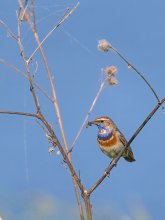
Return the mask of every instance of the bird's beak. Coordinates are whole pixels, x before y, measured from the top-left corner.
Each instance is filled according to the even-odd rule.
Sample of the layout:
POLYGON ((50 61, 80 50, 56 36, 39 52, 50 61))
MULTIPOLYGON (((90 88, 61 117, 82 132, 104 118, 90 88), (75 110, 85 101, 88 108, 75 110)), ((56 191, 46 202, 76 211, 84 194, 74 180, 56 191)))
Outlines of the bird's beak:
POLYGON ((86 126, 88 129, 88 127, 93 125, 97 125, 99 123, 96 121, 92 121, 90 122, 89 120, 86 126))

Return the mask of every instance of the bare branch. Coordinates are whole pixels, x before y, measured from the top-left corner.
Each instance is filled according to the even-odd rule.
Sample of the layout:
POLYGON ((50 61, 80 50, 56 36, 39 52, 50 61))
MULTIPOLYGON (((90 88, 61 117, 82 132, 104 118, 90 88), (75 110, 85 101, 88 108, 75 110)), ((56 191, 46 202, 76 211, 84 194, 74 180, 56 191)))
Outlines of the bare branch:
POLYGON ((107 168, 106 168, 104 173, 93 186, 89 189, 87 193, 90 195, 100 184, 110 173, 113 168, 114 167, 118 164, 117 163, 126 149, 132 142, 137 136, 144 127, 153 116, 160 107, 165 101, 165 98, 162 99, 162 100, 158 102, 158 103, 150 113, 139 127, 132 136, 125 147, 124 148, 118 155, 117 157, 113 159, 107 168))
POLYGON ((36 114, 24 112, 13 111, 3 110, 4 111, 0 110, 0 114, 7 114, 16 115, 20 115, 25 116, 38 118, 38 115, 36 114))
POLYGON ((33 81, 30 74, 30 70, 27 62, 25 54, 24 49, 21 38, 21 22, 20 17, 17 16, 18 22, 18 44, 20 49, 20 53, 24 62, 26 68, 28 80, 29 80, 30 88, 31 92, 33 96, 34 102, 38 113, 39 111, 40 113, 40 108, 37 96, 36 96, 33 85, 33 81))
POLYGON ((80 3, 79 0, 78 3, 74 6, 76 7, 73 7, 69 12, 69 9, 67 9, 63 16, 54 27, 45 37, 40 43, 34 51, 30 56, 27 62, 29 63, 30 61, 36 53, 38 50, 39 48, 40 50, 40 46, 44 45, 43 44, 54 31, 64 22, 67 18, 71 16, 71 15, 78 7, 80 3))
POLYGON ((84 196, 84 201, 86 209, 87 220, 92 220, 92 209, 90 201, 90 195, 86 192, 88 191, 85 191, 84 196))
POLYGON ((0 19, 0 23, 11 37, 17 41, 17 37, 16 36, 6 24, 0 19))
POLYGON ((53 140, 54 138, 54 142, 56 142, 57 147, 58 145, 59 150, 68 166, 70 170, 72 176, 76 183, 79 187, 82 193, 84 192, 84 188, 81 182, 81 181, 73 167, 72 163, 67 155, 66 151, 64 149, 59 141, 52 128, 45 118, 40 111, 38 114, 38 119, 40 119, 45 126, 49 132, 52 138, 53 140))
POLYGON ((18 73, 27 78, 27 77, 26 73, 21 70, 15 66, 13 64, 9 63, 3 59, 1 57, 0 59, 0 63, 4 64, 5 66, 13 70, 18 73))
POLYGON ((158 102, 160 101, 158 96, 154 89, 148 81, 147 79, 146 81, 146 79, 141 72, 136 69, 132 64, 123 57, 124 56, 120 54, 122 53, 119 53, 116 49, 111 46, 110 47, 110 48, 113 52, 114 50, 114 53, 118 55, 128 66, 128 68, 133 69, 144 81, 148 86, 154 95, 158 102))
POLYGON ((106 78, 101 84, 97 93, 88 112, 78 132, 74 140, 68 153, 72 152, 73 149, 78 139, 81 134, 83 129, 87 123, 89 116, 93 110, 94 106, 95 106, 98 99, 104 87, 106 80, 106 78))
MULTIPOLYGON (((1 63, 8 67, 9 68, 10 68, 16 72, 20 74, 26 78, 28 79, 28 77, 26 73, 19 69, 15 66, 12 64, 5 61, 4 59, 0 58, 0 63, 1 63)), ((46 96, 52 103, 52 99, 44 89, 38 84, 33 80, 33 84, 46 96)))
POLYGON ((36 18, 35 13, 34 0, 31 1, 32 8, 32 12, 33 22, 34 29, 36 32, 36 18))

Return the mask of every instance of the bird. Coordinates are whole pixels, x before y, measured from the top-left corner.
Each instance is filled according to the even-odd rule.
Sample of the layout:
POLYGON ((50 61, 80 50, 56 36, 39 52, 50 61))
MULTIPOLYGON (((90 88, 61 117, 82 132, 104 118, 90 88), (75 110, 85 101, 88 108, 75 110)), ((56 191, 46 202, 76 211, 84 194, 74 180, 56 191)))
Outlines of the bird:
MULTIPOLYGON (((118 156, 118 155, 120 152, 127 144, 128 143, 125 137, 122 133, 117 127, 115 123, 114 123, 112 119, 106 116, 101 116, 90 122, 88 122, 87 126, 90 126, 95 125, 98 127, 98 131, 97 140, 99 146, 102 152, 108 156, 109 157, 113 159, 118 156)), ((122 156, 126 161, 131 162, 135 161, 135 159, 133 153, 133 152, 130 146, 128 146, 122 155, 122 156)))

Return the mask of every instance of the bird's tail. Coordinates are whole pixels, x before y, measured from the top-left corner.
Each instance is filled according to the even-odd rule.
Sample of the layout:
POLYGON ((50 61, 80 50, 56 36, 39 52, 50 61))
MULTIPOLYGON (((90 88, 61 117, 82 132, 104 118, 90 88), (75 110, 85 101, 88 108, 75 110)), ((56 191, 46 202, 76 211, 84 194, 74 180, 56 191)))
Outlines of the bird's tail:
POLYGON ((135 161, 135 159, 132 151, 130 147, 128 147, 125 151, 122 156, 123 156, 123 157, 126 161, 131 162, 135 161))

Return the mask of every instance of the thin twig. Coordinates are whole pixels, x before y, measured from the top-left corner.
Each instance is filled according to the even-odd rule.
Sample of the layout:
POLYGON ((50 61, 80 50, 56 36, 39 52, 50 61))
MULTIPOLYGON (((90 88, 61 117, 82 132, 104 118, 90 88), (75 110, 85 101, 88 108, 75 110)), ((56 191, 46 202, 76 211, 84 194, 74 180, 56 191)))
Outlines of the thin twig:
POLYGON ((36 18, 35 13, 34 0, 31 1, 32 8, 32 12, 33 22, 34 29, 36 32, 36 18))
POLYGON ((0 23, 5 29, 9 35, 17 41, 18 40, 16 36, 6 24, 0 19, 0 23))
POLYGON ((0 59, 0 63, 1 63, 7 67, 13 70, 18 73, 27 78, 27 76, 25 72, 24 72, 14 65, 8 62, 1 58, 0 59))
POLYGON ((106 80, 106 78, 101 84, 97 93, 88 112, 82 124, 79 129, 79 130, 72 144, 68 153, 72 152, 73 149, 75 145, 81 134, 83 129, 87 123, 89 116, 93 110, 94 106, 95 106, 98 99, 104 87, 106 80))
POLYGON ((38 119, 42 121, 42 122, 45 126, 56 143, 59 149, 59 150, 68 166, 70 170, 72 176, 76 182, 76 183, 79 187, 82 193, 84 192, 84 187, 81 181, 81 180, 74 169, 73 165, 72 164, 72 163, 68 157, 66 152, 64 148, 62 146, 54 132, 51 126, 47 121, 44 116, 43 116, 41 112, 39 112, 38 115, 38 119))
POLYGON ((19 115, 25 116, 38 118, 37 114, 30 113, 24 112, 13 111, 3 110, 4 111, 0 110, 0 114, 6 114, 19 115))
MULTIPOLYGON (((27 8, 28 8, 27 0, 24 5, 20 6, 19 15, 20 16, 21 15, 20 20, 23 21, 24 19, 24 17, 27 12, 27 8), (21 12, 22 10, 22 13, 21 12), (21 14, 20 14, 20 13, 21 13, 21 14)), ((18 0, 19 2, 20 5, 20 0, 18 0)))
POLYGON ((34 102, 38 113, 39 111, 40 113, 40 108, 38 99, 35 93, 33 85, 33 81, 30 74, 30 70, 27 62, 25 54, 24 49, 21 38, 21 23, 20 16, 19 18, 17 14, 18 24, 18 44, 20 49, 20 53, 24 62, 25 68, 26 66, 27 76, 29 81, 31 93, 32 93, 34 102))
MULTIPOLYGON (((28 79, 28 77, 26 73, 19 69, 15 66, 12 64, 5 61, 4 59, 0 58, 0 63, 1 63, 8 67, 9 68, 10 68, 16 72, 20 74, 24 77, 28 79)), ((52 99, 44 89, 38 84, 33 80, 33 84, 46 96, 52 103, 52 99)))
POLYGON ((146 79, 141 72, 136 69, 130 62, 123 57, 124 56, 120 54, 122 53, 119 53, 116 49, 111 46, 110 45, 110 49, 120 57, 128 66, 128 67, 132 69, 141 77, 151 90, 158 102, 160 101, 158 96, 154 89, 148 81, 147 79, 146 81, 146 79))
POLYGON ((89 189, 87 193, 90 195, 100 184, 110 173, 113 168, 114 167, 118 164, 117 163, 126 149, 132 142, 137 136, 144 127, 153 116, 160 107, 165 101, 165 98, 164 98, 158 102, 158 103, 154 108, 149 114, 143 122, 138 128, 132 136, 125 147, 123 149, 118 155, 117 157, 113 159, 107 168, 106 168, 104 173, 93 186, 89 189))
POLYGON ((44 45, 43 44, 48 38, 61 24, 70 16, 71 16, 72 13, 76 10, 80 3, 78 0, 78 3, 74 6, 76 7, 73 7, 69 12, 69 10, 68 8, 62 17, 54 27, 51 31, 49 31, 47 35, 45 37, 40 43, 30 56, 27 62, 29 63, 38 50, 39 48, 40 50, 40 46, 44 45))

